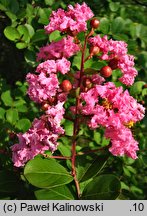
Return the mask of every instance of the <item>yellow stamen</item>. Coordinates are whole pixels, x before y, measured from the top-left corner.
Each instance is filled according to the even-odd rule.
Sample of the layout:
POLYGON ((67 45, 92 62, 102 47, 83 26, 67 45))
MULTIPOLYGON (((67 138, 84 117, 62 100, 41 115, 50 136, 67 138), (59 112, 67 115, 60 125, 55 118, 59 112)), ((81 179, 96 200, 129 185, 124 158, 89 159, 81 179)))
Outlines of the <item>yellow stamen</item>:
POLYGON ((107 100, 109 99, 104 98, 102 101, 102 106, 106 109, 112 109, 112 104, 107 100))
POLYGON ((126 127, 130 128, 134 126, 134 123, 131 119, 129 122, 124 124, 126 127))

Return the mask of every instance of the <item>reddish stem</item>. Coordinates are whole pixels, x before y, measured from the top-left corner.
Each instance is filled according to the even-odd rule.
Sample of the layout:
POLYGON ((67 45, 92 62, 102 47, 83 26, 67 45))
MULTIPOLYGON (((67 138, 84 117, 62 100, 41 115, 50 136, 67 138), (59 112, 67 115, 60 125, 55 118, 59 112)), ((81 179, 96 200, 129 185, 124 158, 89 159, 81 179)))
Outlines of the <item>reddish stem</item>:
POLYGON ((78 119, 78 109, 80 102, 80 93, 82 84, 81 80, 82 82, 82 78, 84 71, 84 61, 85 53, 87 42, 87 41, 89 34, 85 37, 85 39, 84 44, 82 52, 81 62, 80 77, 78 86, 80 89, 80 90, 77 96, 76 97, 76 108, 74 124, 73 132, 73 136, 72 151, 72 155, 71 159, 72 165, 72 174, 74 178, 75 183, 77 191, 78 198, 80 198, 81 193, 80 192, 80 188, 76 173, 76 139, 78 131, 79 126, 78 119))

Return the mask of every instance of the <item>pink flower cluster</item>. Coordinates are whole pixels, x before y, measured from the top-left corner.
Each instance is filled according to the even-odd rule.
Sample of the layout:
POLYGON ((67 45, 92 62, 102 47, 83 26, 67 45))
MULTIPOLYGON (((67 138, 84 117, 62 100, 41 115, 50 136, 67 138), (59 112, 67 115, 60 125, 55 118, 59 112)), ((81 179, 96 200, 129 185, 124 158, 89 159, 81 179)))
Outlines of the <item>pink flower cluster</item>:
POLYGON ((78 4, 74 5, 76 6, 74 7, 71 5, 68 6, 68 11, 64 11, 63 9, 58 9, 56 13, 56 11, 53 11, 50 17, 50 21, 49 25, 46 26, 45 29, 47 33, 50 33, 56 30, 63 32, 72 31, 70 32, 76 31, 77 33, 82 31, 86 31, 87 29, 87 25, 86 21, 93 17, 94 15, 90 8, 86 5, 86 3, 81 4, 83 5, 78 4))
POLYGON ((94 37, 92 37, 89 39, 89 43, 93 46, 95 46, 99 47, 102 54, 99 57, 103 60, 108 60, 117 59, 118 63, 117 64, 117 68, 119 68, 122 72, 122 77, 118 79, 123 83, 127 85, 131 85, 134 83, 134 79, 138 73, 137 74, 137 70, 134 67, 134 58, 132 55, 128 55, 127 52, 127 45, 125 42, 121 41, 117 41, 111 40, 113 39, 108 40, 107 36, 102 37, 102 38, 98 35, 94 37))
POLYGON ((73 42, 73 37, 69 36, 68 37, 64 37, 64 38, 56 42, 52 42, 52 43, 45 46, 41 48, 40 49, 39 53, 37 55, 37 61, 44 60, 55 59, 59 59, 63 57, 68 58, 72 56, 74 54, 80 50, 79 46, 73 42))
POLYGON ((63 134, 64 132, 63 128, 60 125, 60 121, 63 117, 64 112, 63 103, 61 103, 52 109, 52 113, 50 110, 50 116, 45 115, 43 116, 39 119, 35 119, 32 124, 32 127, 25 133, 24 134, 20 133, 18 135, 19 143, 15 144, 11 147, 12 151, 12 159, 16 167, 24 166, 27 161, 33 159, 36 155, 45 153, 44 152, 44 151, 49 150, 53 153, 57 148, 57 144, 58 146, 57 140, 59 136, 59 134, 63 134), (58 113, 58 119, 57 117, 55 118, 57 111, 58 113), (61 111, 60 113, 59 111, 59 106, 61 111))
MULTIPOLYGON (((61 126, 61 122, 65 113, 64 106, 68 94, 71 89, 80 89, 76 105, 70 108, 72 112, 82 116, 82 121, 87 123, 91 129, 95 129, 101 126, 105 128, 105 137, 110 139, 112 145, 108 150, 114 155, 118 155, 119 156, 126 155, 134 159, 137 158, 136 152, 138 149, 138 143, 134 138, 130 128, 138 121, 140 121, 144 116, 145 109, 131 96, 127 90, 123 91, 123 87, 117 87, 111 82, 105 82, 105 79, 98 74, 84 75, 84 67, 73 75, 75 79, 72 85, 69 80, 65 80, 60 84, 59 80, 61 76, 67 74, 70 70, 71 63, 66 59, 80 51, 80 46, 78 44, 78 33, 87 30, 87 21, 93 17, 93 14, 90 8, 84 2, 82 5, 76 4, 75 7, 69 5, 67 11, 60 9, 51 13, 50 24, 45 27, 46 32, 49 33, 58 30, 71 36, 66 36, 59 41, 51 43, 41 48, 37 56, 37 61, 44 60, 44 62, 40 63, 36 69, 36 73, 34 74, 29 73, 26 78, 29 85, 28 92, 29 97, 35 102, 40 104, 45 113, 40 118, 33 121, 32 126, 27 132, 18 134, 19 143, 12 145, 12 159, 16 167, 24 166, 27 161, 33 158, 38 154, 43 154, 45 150, 49 150, 53 153, 57 149, 59 135, 64 134, 64 130, 61 126)), ((121 82, 127 85, 132 85, 137 74, 137 72, 134 66, 134 57, 127 54, 127 43, 120 41, 108 40, 107 36, 101 37, 98 35, 89 38, 88 42, 92 48, 96 46, 100 52, 97 56, 101 59, 107 61, 109 66, 113 69, 119 68, 122 73, 122 77, 118 78, 121 82), (113 63, 118 65, 113 68, 113 63)), ((83 53, 85 50, 85 45, 82 51, 83 53)), ((84 58, 82 58, 82 63, 84 62, 84 58)), ((86 38, 90 35, 89 33, 86 38)))
POLYGON ((111 153, 115 155, 127 155, 135 159, 136 157, 136 150, 138 150, 138 143, 134 139, 131 131, 129 128, 135 123, 143 118, 145 110, 143 106, 138 103, 132 96, 130 96, 127 90, 123 92, 123 87, 116 87, 113 83, 109 82, 102 85, 96 85, 88 91, 81 93, 81 97, 82 101, 80 108, 82 114, 91 116, 90 121, 89 119, 88 125, 93 129, 97 128, 102 125, 105 129, 105 136, 111 140, 112 146, 110 149, 111 153), (83 105, 83 102, 87 104, 83 105))
POLYGON ((63 74, 67 73, 70 69, 70 62, 66 59, 63 57, 64 58, 54 61, 56 60, 48 60, 44 62, 39 64, 36 70, 39 74, 33 74, 29 73, 26 78, 27 81, 29 85, 28 92, 28 94, 32 100, 38 103, 41 103, 45 101, 49 100, 53 97, 56 96, 58 89, 60 92, 59 86, 59 82, 57 76, 57 72, 61 72, 63 74))
POLYGON ((64 75, 70 70, 70 63, 65 57, 55 60, 48 60, 44 62, 40 63, 36 69, 37 74, 28 73, 26 79, 29 85, 28 94, 33 101, 42 105, 46 104, 45 114, 38 119, 35 119, 32 124, 32 126, 26 133, 22 134, 18 134, 19 143, 12 145, 12 159, 16 167, 24 166, 27 161, 34 158, 37 154, 43 154, 47 150, 54 152, 57 148, 59 135, 64 133, 64 129, 60 125, 63 118, 64 112, 65 112, 63 106, 66 100, 68 93, 63 92, 59 85, 59 81, 57 75, 58 71, 59 72, 64 75))

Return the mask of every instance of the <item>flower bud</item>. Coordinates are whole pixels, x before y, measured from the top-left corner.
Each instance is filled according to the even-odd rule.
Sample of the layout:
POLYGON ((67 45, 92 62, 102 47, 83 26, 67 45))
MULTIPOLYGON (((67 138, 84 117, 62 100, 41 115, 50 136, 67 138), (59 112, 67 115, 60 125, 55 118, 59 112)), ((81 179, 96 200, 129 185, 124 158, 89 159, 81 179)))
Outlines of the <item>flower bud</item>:
POLYGON ((111 67, 107 66, 105 66, 101 68, 100 73, 103 77, 107 77, 106 78, 111 76, 112 75, 112 71, 111 67))
POLYGON ((90 56, 92 56, 96 55, 100 52, 100 48, 96 46, 91 46, 89 50, 90 56))
POLYGON ((61 84, 61 88, 64 92, 68 92, 72 89, 72 85, 70 81, 68 80, 64 80, 61 84))
POLYGON ((43 111, 47 111, 49 109, 50 105, 49 104, 45 102, 45 103, 42 104, 41 108, 43 111))
POLYGON ((97 29, 100 23, 98 19, 97 18, 93 18, 90 22, 90 26, 95 29, 97 29))

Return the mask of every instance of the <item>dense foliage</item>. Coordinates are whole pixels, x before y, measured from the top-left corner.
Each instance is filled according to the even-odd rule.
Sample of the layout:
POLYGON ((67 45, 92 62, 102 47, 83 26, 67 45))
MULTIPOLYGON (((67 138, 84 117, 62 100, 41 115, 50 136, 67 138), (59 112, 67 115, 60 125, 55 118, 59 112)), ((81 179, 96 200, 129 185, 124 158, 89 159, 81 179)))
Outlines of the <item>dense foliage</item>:
MULTIPOLYGON (((11 151, 10 147, 17 142, 16 132, 24 132, 29 129, 34 118, 39 117, 42 113, 40 107, 30 100, 26 94, 28 85, 25 81, 26 73, 34 71, 38 64, 36 61, 36 54, 42 46, 48 42, 57 41, 63 37, 57 30, 49 35, 45 34, 44 25, 48 24, 48 19, 52 11, 61 7, 66 10, 68 4, 82 3, 82 1, 72 1, 64 0, 60 1, 50 0, 29 0, 0 0, 0 28, 1 32, 0 36, 1 40, 0 75, 0 95, 1 99, 0 104, 0 199, 77 199, 74 183, 70 174, 71 165, 69 160, 62 160, 46 159, 39 155, 33 160, 27 163, 25 169, 14 167, 11 158, 11 151), (60 185, 57 177, 60 176, 60 185), (43 178, 48 179, 42 183, 43 178), (55 168, 54 172, 51 171, 54 166, 55 168), (44 175, 47 170, 47 176, 44 175), (43 169, 45 171, 40 174, 43 169)), ((80 129, 80 135, 77 140, 77 149, 78 154, 76 164, 78 181, 83 192, 82 199, 147 199, 147 141, 147 134, 146 130, 147 122, 146 116, 143 120, 135 125, 132 130, 135 138, 139 143, 138 159, 134 160, 126 157, 116 157, 108 154, 104 147, 108 145, 108 140, 103 137, 104 130, 88 130, 86 126, 80 129), (96 146, 103 149, 103 152, 82 155, 82 151, 87 151, 91 148, 95 149, 96 146), (92 197, 93 191, 97 194, 92 197), (88 193, 90 197, 86 197, 88 193)), ((138 100, 145 108, 147 100, 147 54, 146 50, 147 46, 146 6, 146 1, 114 1, 108 0, 102 1, 95 0, 91 1, 86 1, 100 21, 100 25, 96 32, 102 36, 106 34, 114 40, 121 40, 128 43, 128 49, 130 54, 135 55, 136 68, 139 74, 136 78, 133 86, 127 88, 132 96, 138 100)), ((66 133, 65 137, 59 139, 60 145, 54 156, 62 155, 67 157, 71 157, 71 144, 73 127, 73 123, 69 120, 65 120, 63 123, 66 133)), ((80 55, 76 55, 72 57, 72 70, 80 70, 80 55)), ((95 66, 91 60, 86 63, 86 68, 100 69, 103 65, 95 66)), ((116 71, 112 75, 112 81, 119 86, 121 84, 117 82, 118 75, 116 71)), ((72 100, 65 104, 67 109, 73 102, 72 100)), ((80 40, 84 39, 83 34, 80 34, 80 40)), ((49 157, 51 153, 47 152, 46 156, 49 157)))

